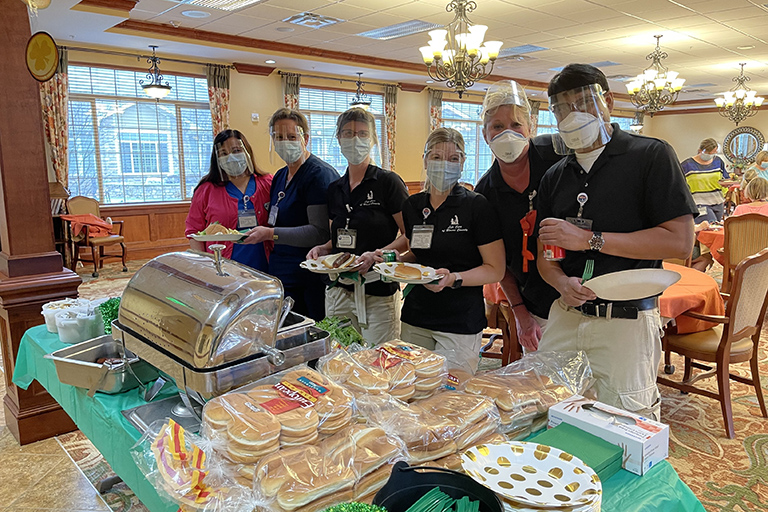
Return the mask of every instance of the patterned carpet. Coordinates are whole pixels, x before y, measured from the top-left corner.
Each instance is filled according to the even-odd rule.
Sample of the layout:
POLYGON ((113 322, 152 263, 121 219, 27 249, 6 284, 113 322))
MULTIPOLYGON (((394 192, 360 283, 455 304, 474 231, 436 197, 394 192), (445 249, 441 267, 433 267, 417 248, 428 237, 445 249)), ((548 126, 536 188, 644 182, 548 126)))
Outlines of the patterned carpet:
MULTIPOLYGON (((671 388, 662 387, 662 420, 671 426, 670 461, 683 481, 687 483, 709 512, 745 512, 768 511, 768 419, 762 418, 753 388, 737 383, 731 383, 736 440, 726 439, 719 403, 705 397, 683 394, 671 388)), ((65 448, 91 481, 95 483, 113 472, 98 452, 82 434, 76 432, 59 438, 65 448)), ((81 286, 82 294, 94 297, 117 295, 127 283, 126 275, 120 272, 119 264, 105 266, 99 279, 90 279, 81 286)), ((123 483, 104 497, 116 512, 142 512, 146 510, 123 483)), ((768 350, 761 343, 760 366, 763 389, 768 390, 768 350)), ((732 365, 732 372, 749 376, 749 364, 732 365)), ((673 378, 679 379, 683 365, 682 358, 673 357, 673 363, 678 369, 673 378)), ((716 264, 708 273, 718 280, 723 270, 716 264)), ((710 379, 698 384, 716 391, 714 381, 710 379)), ((143 262, 129 262, 129 271, 135 271, 143 262)), ((768 329, 763 329, 762 339, 768 342, 768 329)), ((496 359, 488 365, 497 364, 496 359)))

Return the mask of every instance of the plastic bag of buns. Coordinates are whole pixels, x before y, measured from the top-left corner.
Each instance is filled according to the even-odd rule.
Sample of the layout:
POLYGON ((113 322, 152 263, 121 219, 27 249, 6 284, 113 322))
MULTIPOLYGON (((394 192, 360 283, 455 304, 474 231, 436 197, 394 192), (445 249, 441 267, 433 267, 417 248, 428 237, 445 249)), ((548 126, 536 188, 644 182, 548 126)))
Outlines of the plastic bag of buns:
POLYGON ((456 391, 442 391, 429 398, 411 404, 411 409, 418 408, 428 413, 453 423, 458 430, 455 440, 458 450, 461 451, 475 445, 479 440, 499 432, 500 420, 498 410, 493 400, 482 396, 456 391))
POLYGON ((457 451, 458 447, 456 442, 461 430, 457 424, 446 418, 437 416, 424 410, 416 404, 409 404, 388 395, 363 395, 356 398, 358 410, 362 417, 366 418, 368 423, 379 427, 389 434, 396 436, 404 442, 406 452, 405 456, 409 464, 417 464, 426 461, 439 459, 457 451))
POLYGON ((466 392, 493 399, 498 409, 503 432, 514 432, 531 425, 535 419, 547 413, 550 407, 575 393, 584 392, 592 382, 592 374, 585 352, 535 352, 527 354, 523 358, 497 370, 478 375, 467 381, 464 388, 466 392))

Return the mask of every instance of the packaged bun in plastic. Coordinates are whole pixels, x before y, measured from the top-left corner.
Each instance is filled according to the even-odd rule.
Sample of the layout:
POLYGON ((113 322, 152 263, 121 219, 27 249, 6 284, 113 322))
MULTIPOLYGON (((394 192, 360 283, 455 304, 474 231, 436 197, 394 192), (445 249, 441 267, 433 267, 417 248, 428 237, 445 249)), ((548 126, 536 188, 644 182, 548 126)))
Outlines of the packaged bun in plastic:
POLYGON ((480 439, 497 432, 500 425, 500 420, 497 408, 492 400, 484 397, 456 391, 440 392, 429 398, 416 403, 421 409, 437 417, 444 418, 456 425, 458 430, 456 440, 458 450, 462 450, 475 444, 480 439))

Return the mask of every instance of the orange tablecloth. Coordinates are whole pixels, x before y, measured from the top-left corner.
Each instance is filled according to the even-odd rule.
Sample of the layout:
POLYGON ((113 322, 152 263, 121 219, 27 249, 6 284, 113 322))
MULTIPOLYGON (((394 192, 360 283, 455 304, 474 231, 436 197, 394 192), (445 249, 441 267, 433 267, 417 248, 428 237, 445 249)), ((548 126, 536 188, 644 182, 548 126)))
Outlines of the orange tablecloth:
POLYGON ((687 311, 711 315, 723 315, 725 311, 724 303, 720 295, 718 283, 709 275, 691 268, 664 262, 663 268, 681 273, 681 280, 667 289, 660 298, 659 303, 661 317, 675 318, 677 325, 677 332, 681 334, 703 331, 717 325, 712 323, 698 320, 680 315, 687 311))
MULTIPOLYGON (((681 316, 684 312, 689 311, 712 315, 724 315, 725 307, 719 292, 719 285, 713 278, 706 274, 688 267, 667 263, 663 263, 664 268, 675 271, 681 274, 681 280, 667 289, 661 296, 659 301, 660 313, 662 317, 675 319, 678 333, 682 334, 702 331, 715 326, 715 324, 694 319, 689 317, 681 316)), ((498 283, 484 285, 484 298, 490 302, 497 304, 507 300, 498 283)))
POLYGON ((709 248, 714 259, 720 263, 721 265, 724 264, 724 257, 718 252, 724 245, 724 229, 720 229, 716 230, 706 230, 700 231, 697 235, 698 241, 709 248))

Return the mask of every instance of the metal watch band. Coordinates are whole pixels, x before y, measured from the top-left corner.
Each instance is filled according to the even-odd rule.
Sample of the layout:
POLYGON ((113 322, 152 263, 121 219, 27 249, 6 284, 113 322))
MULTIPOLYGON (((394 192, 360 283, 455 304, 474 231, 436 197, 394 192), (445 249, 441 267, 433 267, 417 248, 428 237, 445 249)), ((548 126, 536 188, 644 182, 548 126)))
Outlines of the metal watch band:
POLYGON ((605 241, 603 236, 601 232, 594 231, 589 241, 589 246, 591 250, 597 251, 601 251, 605 241))

